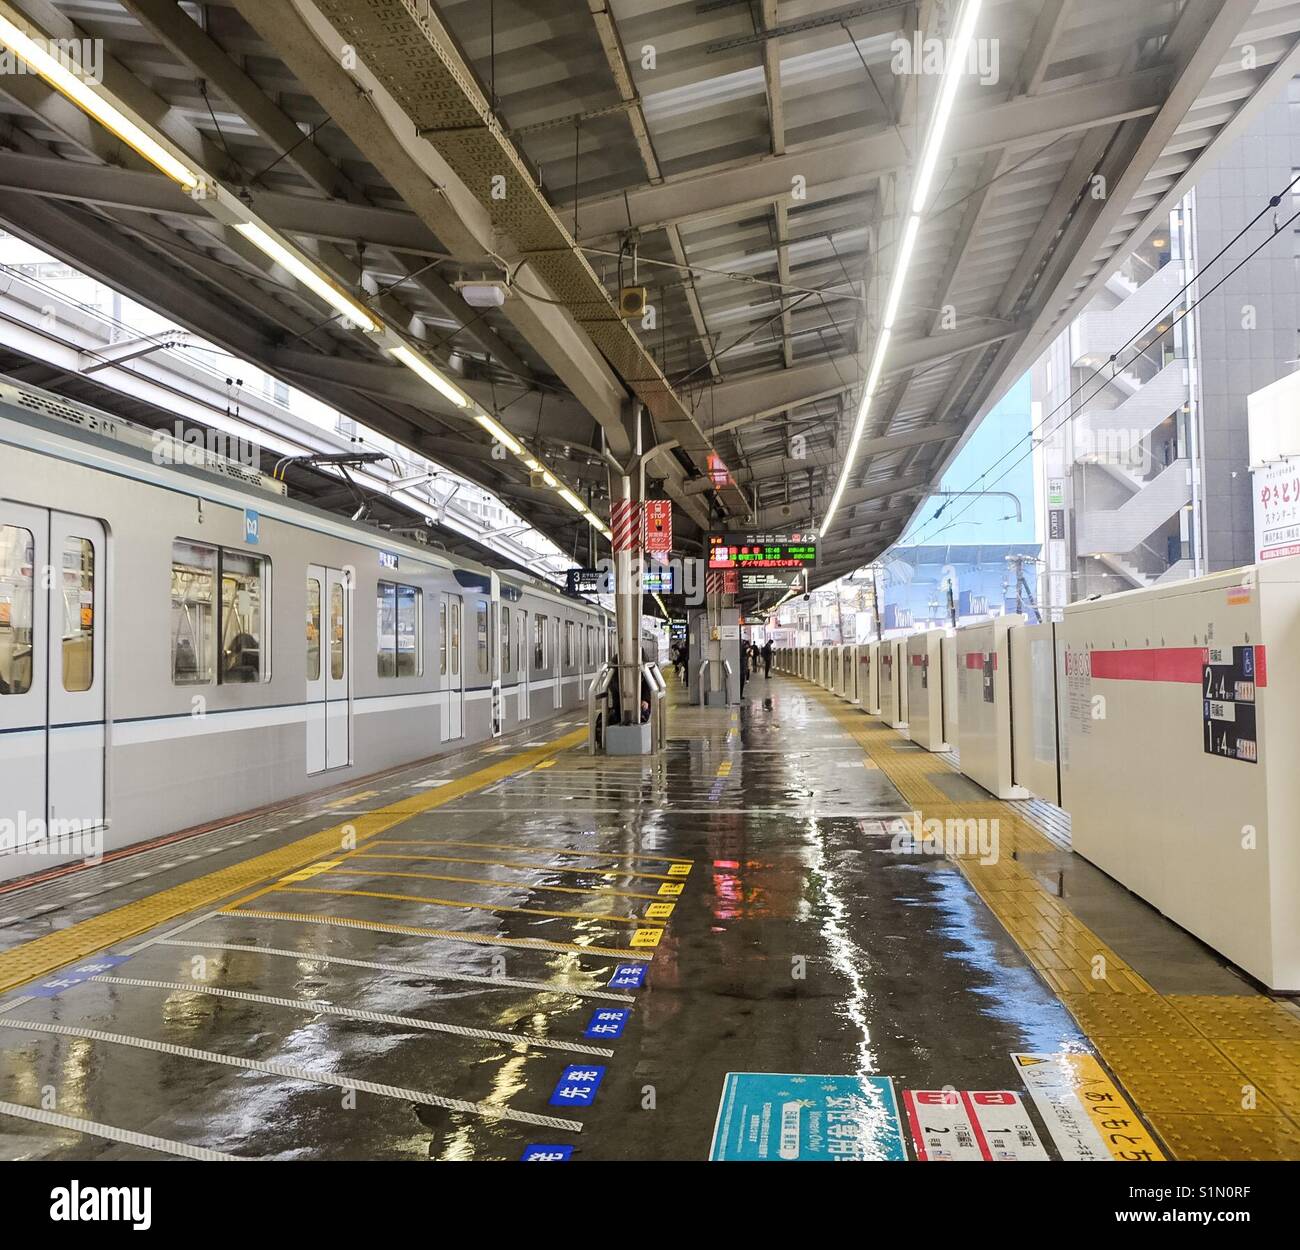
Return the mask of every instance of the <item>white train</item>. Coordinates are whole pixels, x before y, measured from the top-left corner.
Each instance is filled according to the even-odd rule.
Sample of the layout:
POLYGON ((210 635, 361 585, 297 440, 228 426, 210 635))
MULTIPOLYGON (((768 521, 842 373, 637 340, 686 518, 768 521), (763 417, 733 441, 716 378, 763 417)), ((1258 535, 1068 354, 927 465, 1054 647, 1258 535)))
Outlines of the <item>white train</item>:
POLYGON ((205 454, 202 467, 183 464, 183 449, 160 457, 157 434, 33 388, 0 382, 0 880, 23 876, 62 862, 50 842, 55 830, 100 830, 105 851, 231 816, 489 738, 583 705, 588 681, 609 654, 610 614, 526 575, 504 574, 288 500, 282 485, 235 462, 205 454))
POLYGON ((1300 556, 1071 604, 1060 623, 1029 625, 1018 615, 854 646, 785 648, 777 653, 777 668, 810 679, 932 751, 956 750, 961 771, 999 799, 1043 798, 1070 813, 1072 848, 1275 992, 1300 993, 1300 771, 1294 763, 1300 733, 1300 556))

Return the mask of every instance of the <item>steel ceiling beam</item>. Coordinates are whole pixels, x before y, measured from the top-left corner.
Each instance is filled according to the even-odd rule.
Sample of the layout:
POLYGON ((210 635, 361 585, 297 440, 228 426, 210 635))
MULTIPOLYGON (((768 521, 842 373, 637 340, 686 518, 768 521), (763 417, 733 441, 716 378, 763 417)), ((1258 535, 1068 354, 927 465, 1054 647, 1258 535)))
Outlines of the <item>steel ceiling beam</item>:
MULTIPOLYGON (((0 191, 96 206, 111 210, 126 210, 191 219, 208 219, 207 211, 167 177, 153 172, 36 155, 0 151, 0 191)), ((256 210, 269 224, 286 233, 351 246, 359 244, 426 258, 445 256, 432 232, 414 215, 403 210, 261 190, 257 191, 256 210)))
MULTIPOLYGON (((871 188, 882 176, 908 167, 911 157, 903 137, 909 129, 891 123, 868 132, 858 132, 833 142, 671 178, 661 183, 579 203, 578 214, 587 243, 610 237, 632 228, 647 230, 739 212, 789 195, 793 178, 801 176, 820 199, 855 193, 871 188)), ((954 115, 944 157, 957 158, 1011 146, 1040 145, 1062 134, 1154 115, 1166 100, 1168 75, 1165 68, 1156 68, 1039 97, 1023 97, 954 115)))

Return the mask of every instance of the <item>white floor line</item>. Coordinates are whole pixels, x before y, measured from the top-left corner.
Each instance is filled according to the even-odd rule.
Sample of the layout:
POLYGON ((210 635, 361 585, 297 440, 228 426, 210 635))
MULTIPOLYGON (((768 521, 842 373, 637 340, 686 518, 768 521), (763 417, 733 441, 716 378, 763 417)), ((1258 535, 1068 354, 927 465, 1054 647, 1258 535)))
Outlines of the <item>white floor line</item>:
POLYGON ((8 1102, 0 1101, 0 1114, 107 1139, 159 1152, 205 1161, 249 1161, 239 1156, 125 1129, 59 1113, 8 1102))
POLYGON ((486 988, 514 988, 544 993, 561 994, 630 1003, 635 1001, 633 996, 609 991, 565 986, 539 981, 446 972, 420 965, 379 962, 322 954, 308 950, 294 950, 194 939, 187 940, 159 938, 155 944, 192 949, 201 948, 243 952, 396 973, 402 975, 480 985, 486 988))
POLYGON ((320 1000, 291 999, 219 987, 200 982, 174 982, 107 975, 90 978, 96 983, 202 994, 273 1006, 280 1006, 313 1014, 331 1015, 341 1018, 396 1025, 402 1028, 441 1033, 477 1040, 484 1040, 512 1045, 525 1044, 541 1048, 612 1058, 614 1051, 608 1048, 538 1037, 532 1034, 487 1030, 426 1020, 408 1015, 342 1007, 320 1000))
POLYGON ((262 1061, 132 1036, 45 1022, 2 1019, 0 1028, 32 1031, 56 1036, 73 1037, 119 1045, 279 1076, 289 1079, 357 1091, 480 1116, 487 1119, 502 1119, 544 1127, 581 1132, 582 1122, 512 1110, 505 1107, 444 1097, 418 1090, 367 1081, 333 1073, 302 1068, 295 1065, 262 1061))

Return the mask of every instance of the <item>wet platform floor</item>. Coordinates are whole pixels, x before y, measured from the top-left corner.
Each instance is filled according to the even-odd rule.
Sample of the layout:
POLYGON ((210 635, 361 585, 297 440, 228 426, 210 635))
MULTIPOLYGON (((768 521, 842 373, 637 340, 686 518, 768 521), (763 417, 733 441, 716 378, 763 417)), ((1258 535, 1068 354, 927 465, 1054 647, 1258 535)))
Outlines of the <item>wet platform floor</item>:
MULTIPOLYGON (((580 1160, 707 1159, 727 1073, 888 1075, 897 1089, 1017 1090, 1012 1053, 1088 1052, 1090 1040, 958 863, 946 856, 899 853, 895 834, 911 805, 824 697, 793 678, 754 679, 738 712, 673 706, 668 750, 656 761, 593 758, 575 744, 509 769, 521 742, 462 766, 456 796, 440 802, 443 765, 404 772, 395 784, 336 803, 305 829, 316 839, 288 870, 114 944, 37 994, 22 986, 0 1000, 0 1158, 119 1158, 210 1152, 247 1159, 519 1159, 541 1144, 580 1160), (478 784, 466 771, 492 762, 499 773, 478 784), (44 1120, 23 1118, 14 1108, 44 1108, 44 1120)), ((1041 1118, 1036 1128, 1049 1154, 1061 1152, 1041 1118)), ((1277 1107, 1276 1134, 1295 1126, 1277 1107)), ((561 732, 534 726, 530 741, 561 732)))

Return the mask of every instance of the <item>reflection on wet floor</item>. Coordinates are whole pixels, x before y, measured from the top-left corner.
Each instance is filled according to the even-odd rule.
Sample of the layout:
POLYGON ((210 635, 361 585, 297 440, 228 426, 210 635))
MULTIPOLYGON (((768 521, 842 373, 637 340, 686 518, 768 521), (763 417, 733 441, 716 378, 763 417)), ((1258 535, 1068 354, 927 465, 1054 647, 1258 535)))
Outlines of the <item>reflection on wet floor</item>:
POLYGON ((1012 1052, 1082 1050, 1086 1039, 950 859, 897 853, 891 817, 907 811, 899 792, 804 685, 777 677, 748 685, 749 702, 737 712, 674 706, 668 748, 659 760, 593 758, 576 748, 430 809, 420 805, 437 788, 411 773, 399 791, 351 800, 346 812, 401 807, 403 818, 368 837, 358 815, 356 840, 269 884, 108 950, 124 962, 96 958, 39 997, 18 991, 0 1002, 0 1102, 50 1112, 45 1122, 0 1116, 0 1155, 7 1158, 140 1157, 190 1146, 246 1158, 519 1159, 534 1145, 577 1159, 700 1159, 708 1156, 726 1074, 754 1072, 891 1076, 897 1089, 997 1090, 1013 1086, 1012 1052))

